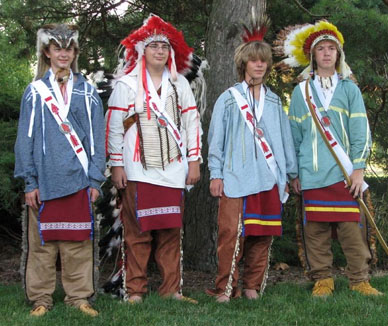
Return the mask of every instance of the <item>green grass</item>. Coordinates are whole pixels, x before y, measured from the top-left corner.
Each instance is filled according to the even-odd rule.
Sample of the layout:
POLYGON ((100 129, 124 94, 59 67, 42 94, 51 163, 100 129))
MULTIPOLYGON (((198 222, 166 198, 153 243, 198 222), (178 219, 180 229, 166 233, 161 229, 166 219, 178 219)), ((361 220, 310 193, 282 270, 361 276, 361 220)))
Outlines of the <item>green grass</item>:
MULTIPOLYGON (((388 324, 387 294, 381 297, 366 297, 349 291, 345 279, 341 278, 336 280, 336 290, 333 296, 325 300, 312 298, 310 294, 312 285, 310 283, 298 285, 289 283, 282 283, 268 286, 264 295, 259 301, 249 301, 245 299, 237 299, 228 304, 218 304, 211 298, 199 291, 189 294, 194 298, 200 301, 198 305, 175 301, 171 299, 161 299, 154 292, 146 297, 143 304, 131 305, 121 302, 106 295, 100 295, 94 305, 101 313, 96 319, 85 316, 76 309, 63 305, 63 291, 56 291, 54 298, 55 302, 54 309, 44 316, 39 318, 29 316, 30 307, 24 302, 24 293, 19 285, 4 286, 0 284, 0 326, 36 326, 76 326, 80 325, 129 326, 154 326, 191 326, 195 325, 214 326, 270 325, 275 326, 308 326, 326 325, 335 326, 368 325, 379 326, 388 324)), ((377 277, 372 280, 372 284, 382 291, 388 294, 388 277, 377 277)))

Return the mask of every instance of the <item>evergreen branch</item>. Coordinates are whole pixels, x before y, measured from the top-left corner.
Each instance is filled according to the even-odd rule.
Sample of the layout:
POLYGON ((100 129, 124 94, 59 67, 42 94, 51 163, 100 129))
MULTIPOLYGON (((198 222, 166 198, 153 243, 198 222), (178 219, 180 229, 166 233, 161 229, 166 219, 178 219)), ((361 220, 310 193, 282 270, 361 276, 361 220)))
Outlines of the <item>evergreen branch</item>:
MULTIPOLYGON (((294 2, 299 8, 310 16, 316 18, 327 18, 331 16, 327 14, 325 15, 317 15, 312 13, 300 3, 301 2, 297 0, 293 0, 294 2)), ((388 1, 388 0, 384 0, 384 1, 388 1)))

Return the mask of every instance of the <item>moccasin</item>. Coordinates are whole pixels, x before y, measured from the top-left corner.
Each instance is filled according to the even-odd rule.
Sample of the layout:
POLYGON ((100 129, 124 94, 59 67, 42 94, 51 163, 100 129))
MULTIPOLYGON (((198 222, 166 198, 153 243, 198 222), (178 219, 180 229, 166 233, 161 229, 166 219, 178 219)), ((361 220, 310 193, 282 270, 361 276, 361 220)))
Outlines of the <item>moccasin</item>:
POLYGON ((334 290, 334 282, 333 278, 327 278, 325 279, 319 280, 315 282, 314 287, 312 292, 312 296, 315 297, 321 298, 325 298, 331 295, 334 290))
POLYGON ((367 296, 379 296, 383 295, 383 293, 372 287, 368 281, 364 281, 353 285, 350 285, 350 290, 355 291, 367 296))

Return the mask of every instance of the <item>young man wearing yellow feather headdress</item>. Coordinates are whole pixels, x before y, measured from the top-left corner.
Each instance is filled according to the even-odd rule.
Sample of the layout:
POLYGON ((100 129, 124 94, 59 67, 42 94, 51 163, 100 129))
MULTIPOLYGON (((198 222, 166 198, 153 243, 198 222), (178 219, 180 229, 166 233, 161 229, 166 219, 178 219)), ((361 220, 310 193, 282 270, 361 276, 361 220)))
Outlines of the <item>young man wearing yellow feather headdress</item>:
POLYGON ((349 280, 351 290, 367 295, 379 295, 383 294, 369 284, 369 263, 372 257, 366 240, 367 225, 362 220, 358 203, 355 198, 361 196, 366 187, 363 178, 364 171, 371 144, 370 132, 364 104, 360 90, 350 78, 352 72, 346 63, 343 48, 344 38, 334 25, 325 21, 320 21, 313 25, 309 24, 301 26, 289 27, 279 33, 275 49, 276 54, 288 57, 279 64, 290 67, 307 66, 300 76, 304 80, 294 90, 291 101, 289 116, 299 167, 299 176, 291 182, 295 192, 302 195, 305 215, 303 223, 306 259, 309 270, 308 274, 315 283, 312 293, 314 297, 326 297, 332 294, 334 287, 334 281, 332 277, 332 267, 333 257, 331 249, 331 240, 332 232, 336 233, 347 261, 345 272, 349 280), (344 175, 326 145, 317 128, 321 129, 327 140, 350 176, 351 185, 344 184, 344 175), (317 118, 317 126, 313 120, 313 115, 317 118))

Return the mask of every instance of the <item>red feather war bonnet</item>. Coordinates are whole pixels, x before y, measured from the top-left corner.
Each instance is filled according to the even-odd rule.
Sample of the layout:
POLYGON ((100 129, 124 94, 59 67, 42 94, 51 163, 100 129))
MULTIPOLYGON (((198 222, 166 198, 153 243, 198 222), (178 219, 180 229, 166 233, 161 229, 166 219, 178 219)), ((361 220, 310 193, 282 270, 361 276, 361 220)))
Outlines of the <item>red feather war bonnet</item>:
POLYGON ((134 31, 120 43, 125 47, 125 64, 117 74, 127 74, 137 69, 138 73, 138 91, 135 106, 136 112, 143 112, 143 89, 148 89, 146 79, 144 78, 145 70, 145 60, 144 55, 145 47, 152 42, 164 42, 170 45, 170 51, 167 64, 173 81, 177 81, 177 73, 186 74, 192 69, 193 49, 188 46, 184 39, 182 32, 173 27, 170 23, 166 22, 158 16, 151 14, 144 22, 140 28, 134 31))

